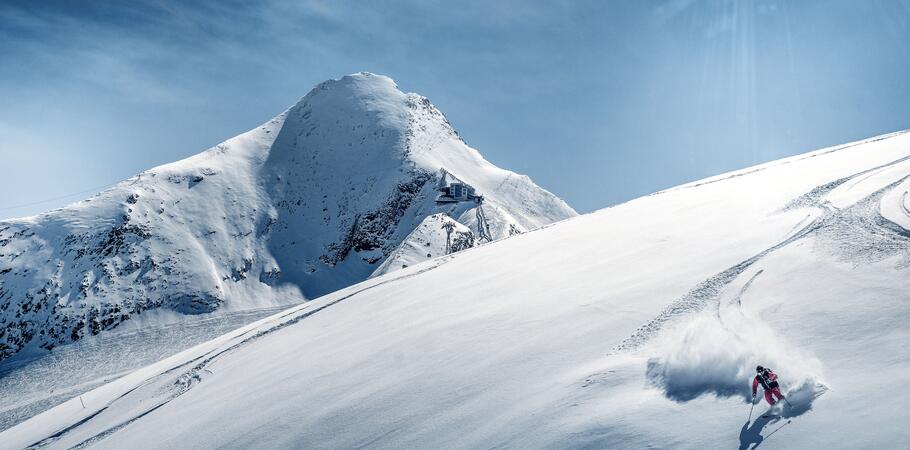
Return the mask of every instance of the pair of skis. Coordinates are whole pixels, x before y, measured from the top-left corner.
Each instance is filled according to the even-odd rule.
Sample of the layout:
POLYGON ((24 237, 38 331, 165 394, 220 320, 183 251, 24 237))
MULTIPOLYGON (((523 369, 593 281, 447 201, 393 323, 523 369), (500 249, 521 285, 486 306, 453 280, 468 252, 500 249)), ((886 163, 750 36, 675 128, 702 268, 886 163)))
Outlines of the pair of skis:
MULTIPOLYGON (((748 421, 746 422, 751 422, 751 416, 753 412, 755 403, 755 397, 753 396, 750 409, 748 421)), ((782 397, 782 398, 790 408, 793 408, 792 404, 788 401, 786 397, 782 397)), ((766 414, 765 414, 761 417, 767 417, 770 415, 766 414)))
POLYGON ((786 422, 780 425, 774 429, 769 433, 767 435, 763 436, 763 439, 767 439, 772 435, 778 431, 785 426, 791 423, 791 419, 788 419, 786 422))
MULTIPOLYGON (((773 429, 771 432, 764 436, 764 439, 766 439, 778 431, 785 426, 791 423, 793 421, 789 418, 786 422, 773 429)), ((753 397, 750 408, 749 416, 747 422, 747 423, 751 423, 751 417, 754 409, 755 401, 755 397, 753 397)), ((792 408, 792 405, 784 396, 783 399, 790 408, 792 408)), ((766 418, 771 417, 771 414, 766 413, 760 417, 766 418)))

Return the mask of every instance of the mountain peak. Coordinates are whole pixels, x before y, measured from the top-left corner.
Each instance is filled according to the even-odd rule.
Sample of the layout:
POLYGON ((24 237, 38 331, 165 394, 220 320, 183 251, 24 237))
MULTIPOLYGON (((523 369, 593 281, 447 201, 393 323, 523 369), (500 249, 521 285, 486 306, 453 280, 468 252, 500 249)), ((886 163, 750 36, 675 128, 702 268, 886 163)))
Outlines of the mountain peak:
POLYGON ((315 87, 312 91, 327 90, 343 91, 343 90, 364 92, 369 91, 400 91, 396 82, 391 78, 385 75, 376 74, 369 72, 362 71, 357 73, 345 75, 337 79, 326 80, 315 87))
POLYGON ((376 158, 381 153, 392 156, 401 154, 409 123, 409 108, 408 95, 402 92, 391 78, 366 72, 361 72, 325 81, 315 87, 286 112, 283 124, 271 153, 271 159, 285 165, 287 158, 293 158, 301 152, 311 156, 314 150, 319 150, 321 158, 329 157, 334 159, 343 154, 372 155, 376 158))
POLYGON ((407 252, 407 265, 441 255, 439 249, 462 248, 445 244, 436 228, 407 238, 418 225, 441 227, 441 222, 424 221, 425 217, 443 214, 489 242, 577 215, 567 204, 523 177, 492 165, 460 139, 441 112, 422 96, 402 93, 390 77, 363 72, 321 83, 290 109, 263 125, 183 161, 154 168, 79 205, 43 215, 28 223, 0 222, 0 336, 0 361, 28 345, 47 349, 110 329, 147 309, 167 309, 183 315, 292 303, 317 297, 368 278, 401 245, 432 238, 431 251, 407 252), (443 168, 482 194, 482 201, 438 203, 436 178, 443 168))
POLYGON ((374 74, 369 72, 352 73, 337 79, 330 79, 319 84, 307 93, 291 110, 306 110, 310 107, 334 109, 341 107, 364 110, 398 110, 406 101, 407 95, 400 90, 394 80, 387 76, 374 74))

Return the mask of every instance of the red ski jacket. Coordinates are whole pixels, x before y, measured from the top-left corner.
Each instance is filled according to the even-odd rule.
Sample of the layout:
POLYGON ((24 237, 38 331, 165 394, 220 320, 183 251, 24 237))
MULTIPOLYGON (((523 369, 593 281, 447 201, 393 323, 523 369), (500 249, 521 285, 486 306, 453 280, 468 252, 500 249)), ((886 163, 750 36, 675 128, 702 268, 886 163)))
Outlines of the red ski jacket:
POLYGON ((779 385, 777 381, 778 375, 769 369, 766 368, 763 372, 759 374, 754 378, 752 386, 752 392, 753 398, 756 394, 758 385, 761 384, 763 388, 767 390, 770 389, 777 388, 779 385))

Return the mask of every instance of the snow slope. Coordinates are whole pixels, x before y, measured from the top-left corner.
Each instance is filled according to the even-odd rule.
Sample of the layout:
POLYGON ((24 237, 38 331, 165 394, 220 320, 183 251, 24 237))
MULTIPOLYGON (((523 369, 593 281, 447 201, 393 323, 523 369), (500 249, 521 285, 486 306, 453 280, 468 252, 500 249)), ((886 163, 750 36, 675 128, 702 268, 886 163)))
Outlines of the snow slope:
POLYGON ((372 276, 378 276, 419 263, 435 256, 441 256, 474 247, 478 239, 472 230, 456 221, 446 214, 434 214, 425 218, 405 239, 398 248, 379 266, 372 276))
POLYGON ((760 443, 763 448, 894 448, 907 443, 910 318, 910 232, 906 228, 906 192, 910 191, 910 133, 899 133, 794 157, 688 184, 488 245, 431 260, 373 278, 272 316, 149 366, 70 401, 0 434, 2 447, 193 448, 295 447, 300 448, 749 448, 760 443), (767 407, 760 403, 747 423, 749 388, 756 363, 775 368, 794 406, 781 418, 759 418, 767 407))
POLYGON ((274 314, 287 307, 277 307, 186 317, 168 324, 150 325, 141 324, 142 320, 132 320, 114 330, 82 339, 72 344, 57 347, 47 353, 27 355, 21 354, 7 360, 0 366, 0 430, 4 430, 68 400, 147 365, 257 320, 274 314))
MULTIPOLYGON (((100 333, 151 310, 166 312, 151 316, 179 322, 183 316, 297 304, 368 278, 426 217, 444 213, 476 233, 478 217, 485 216, 493 240, 577 215, 566 203, 532 183, 529 178, 495 167, 463 142, 442 114, 424 97, 399 91, 392 79, 363 72, 320 84, 288 110, 263 125, 190 158, 148 170, 88 200, 33 217, 0 222, 0 362, 24 349, 46 349, 100 333), (484 203, 435 204, 436 181, 443 168, 474 186, 485 198, 484 203)), ((411 254, 410 264, 429 259, 411 254)))

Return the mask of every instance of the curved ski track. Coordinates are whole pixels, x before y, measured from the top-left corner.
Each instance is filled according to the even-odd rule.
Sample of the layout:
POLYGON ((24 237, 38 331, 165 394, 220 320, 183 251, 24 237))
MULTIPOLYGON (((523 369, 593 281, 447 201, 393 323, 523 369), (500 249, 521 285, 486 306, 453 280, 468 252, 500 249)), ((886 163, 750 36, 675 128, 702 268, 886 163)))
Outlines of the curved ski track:
POLYGON ((634 351, 650 340, 669 322, 682 316, 700 311, 717 298, 724 289, 750 267, 769 254, 813 234, 830 231, 829 240, 838 244, 841 251, 853 254, 861 254, 874 258, 878 255, 899 252, 910 254, 910 231, 883 217, 877 208, 882 195, 910 178, 908 175, 874 192, 847 208, 840 211, 822 199, 829 193, 846 182, 865 175, 870 175, 889 167, 910 160, 910 155, 885 164, 868 169, 819 186, 787 203, 783 210, 811 207, 822 209, 822 214, 782 241, 733 266, 718 273, 699 283, 678 299, 674 301, 654 318, 644 324, 610 351, 608 355, 626 351, 634 351))
POLYGON ((228 347, 215 349, 163 372, 146 380, 137 386, 125 392, 109 402, 97 411, 77 422, 27 447, 29 449, 43 448, 57 441, 68 433, 87 423, 108 409, 115 403, 125 398, 138 389, 160 381, 188 366, 192 366, 190 369, 178 375, 173 383, 176 390, 164 400, 136 415, 88 438, 71 448, 75 449, 82 448, 102 440, 146 415, 160 408, 189 391, 202 380, 200 373, 212 362, 223 355, 281 329, 299 322, 304 319, 339 303, 361 293, 377 287, 423 274, 439 267, 451 260, 451 256, 440 258, 432 265, 415 272, 389 279, 364 287, 311 310, 308 310, 316 300, 308 302, 276 317, 273 322, 279 322, 268 329, 255 329, 247 332, 248 336, 228 347))

